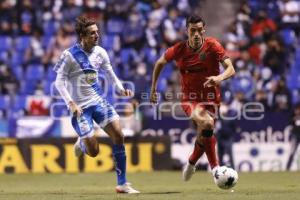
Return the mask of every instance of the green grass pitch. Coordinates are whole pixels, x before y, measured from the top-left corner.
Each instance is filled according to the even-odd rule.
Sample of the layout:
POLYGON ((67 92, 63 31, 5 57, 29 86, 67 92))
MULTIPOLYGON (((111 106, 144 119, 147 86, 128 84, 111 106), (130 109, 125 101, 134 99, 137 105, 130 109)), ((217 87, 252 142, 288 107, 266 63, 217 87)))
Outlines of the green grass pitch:
POLYGON ((0 175, 0 199, 3 200, 95 200, 109 199, 122 200, 128 199, 133 200, 137 199, 148 200, 218 200, 300 200, 300 172, 239 173, 239 180, 233 192, 229 190, 221 190, 214 185, 211 174, 207 172, 197 172, 189 182, 183 182, 181 179, 181 171, 170 172, 164 171, 163 172, 133 173, 128 175, 128 179, 133 183, 134 187, 142 192, 141 194, 130 195, 126 194, 116 194, 114 191, 115 181, 115 177, 114 173, 89 174, 44 174, 0 175))

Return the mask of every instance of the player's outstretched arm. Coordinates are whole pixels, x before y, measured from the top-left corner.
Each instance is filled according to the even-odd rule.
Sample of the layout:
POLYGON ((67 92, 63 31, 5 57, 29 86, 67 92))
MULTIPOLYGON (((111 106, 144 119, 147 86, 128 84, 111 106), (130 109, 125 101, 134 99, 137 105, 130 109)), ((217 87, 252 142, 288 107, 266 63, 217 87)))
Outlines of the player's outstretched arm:
POLYGON ((212 76, 205 78, 208 80, 204 83, 204 87, 212 87, 220 84, 220 82, 227 79, 231 77, 235 74, 235 70, 231 61, 229 58, 226 58, 222 63, 223 67, 225 68, 224 72, 217 76, 212 76))
POLYGON ((121 82, 114 72, 111 66, 105 68, 105 71, 107 75, 109 80, 115 85, 118 93, 122 96, 133 97, 134 95, 133 91, 132 91, 128 89, 124 89, 124 88, 121 82))
POLYGON ((157 83, 159 76, 161 72, 161 71, 167 62, 163 54, 156 62, 154 66, 154 68, 152 78, 151 92, 150 97, 150 102, 155 103, 155 105, 158 101, 158 96, 156 91, 157 87, 157 83))
POLYGON ((225 80, 231 77, 235 74, 235 70, 231 61, 230 58, 226 58, 222 63, 222 64, 225 69, 223 73, 219 75, 221 76, 221 81, 225 80))
POLYGON ((54 70, 57 74, 55 82, 55 86, 68 107, 72 113, 72 114, 77 116, 78 118, 82 113, 82 109, 75 103, 67 89, 66 83, 68 80, 69 79, 68 76, 70 69, 71 65, 70 58, 71 57, 69 52, 66 49, 61 56, 59 60, 54 67, 54 70))

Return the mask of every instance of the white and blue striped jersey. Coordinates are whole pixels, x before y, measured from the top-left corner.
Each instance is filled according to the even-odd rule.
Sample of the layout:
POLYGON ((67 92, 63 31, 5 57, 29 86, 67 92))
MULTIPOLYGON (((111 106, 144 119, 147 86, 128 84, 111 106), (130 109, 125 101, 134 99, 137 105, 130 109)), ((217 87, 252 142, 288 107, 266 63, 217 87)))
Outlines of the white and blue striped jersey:
POLYGON ((68 106, 70 101, 74 101, 79 107, 85 108, 98 103, 101 102, 103 97, 100 95, 102 88, 100 88, 98 77, 99 70, 101 69, 106 73, 108 80, 112 81, 116 86, 118 91, 124 90, 124 89, 119 79, 118 79, 113 71, 108 54, 107 54, 106 50, 99 46, 95 46, 90 53, 84 52, 78 43, 72 47, 64 51, 54 69, 57 73, 55 84, 57 89, 68 106))

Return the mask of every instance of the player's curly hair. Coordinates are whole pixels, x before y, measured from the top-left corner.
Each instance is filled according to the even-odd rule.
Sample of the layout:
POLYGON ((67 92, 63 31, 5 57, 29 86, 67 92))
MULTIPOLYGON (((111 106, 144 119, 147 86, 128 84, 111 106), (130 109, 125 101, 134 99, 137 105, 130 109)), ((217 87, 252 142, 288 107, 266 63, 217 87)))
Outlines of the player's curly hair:
POLYGON ((96 21, 92 19, 86 17, 82 15, 76 18, 75 30, 78 36, 79 40, 81 40, 81 37, 85 35, 87 32, 87 27, 91 26, 92 25, 96 24, 96 21))
POLYGON ((205 26, 205 22, 203 18, 197 15, 191 15, 187 17, 186 20, 186 27, 188 27, 189 23, 194 23, 192 24, 202 22, 203 24, 203 26, 205 26))

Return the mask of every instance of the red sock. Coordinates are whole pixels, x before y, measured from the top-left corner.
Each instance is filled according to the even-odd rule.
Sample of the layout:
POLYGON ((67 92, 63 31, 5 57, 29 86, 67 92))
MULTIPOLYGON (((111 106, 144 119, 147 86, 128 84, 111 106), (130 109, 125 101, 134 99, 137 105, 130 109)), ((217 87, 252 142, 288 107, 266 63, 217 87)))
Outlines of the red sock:
POLYGON ((199 158, 203 155, 204 151, 203 145, 199 144, 196 140, 195 142, 194 149, 192 153, 189 158, 189 163, 195 165, 199 158))
POLYGON ((216 142, 216 138, 213 134, 211 137, 204 137, 203 139, 204 143, 204 147, 206 155, 208 159, 211 169, 212 169, 220 164, 219 163, 216 153, 216 148, 215 150, 216 142))

